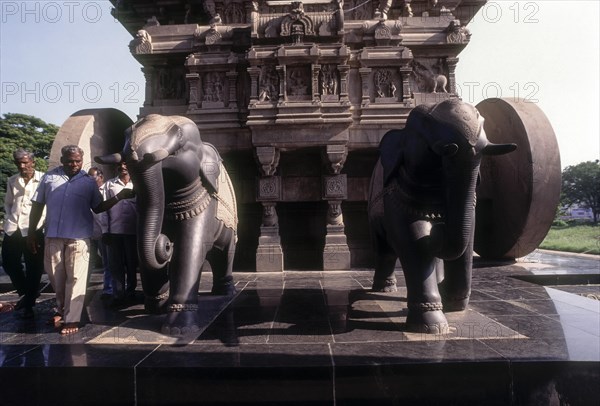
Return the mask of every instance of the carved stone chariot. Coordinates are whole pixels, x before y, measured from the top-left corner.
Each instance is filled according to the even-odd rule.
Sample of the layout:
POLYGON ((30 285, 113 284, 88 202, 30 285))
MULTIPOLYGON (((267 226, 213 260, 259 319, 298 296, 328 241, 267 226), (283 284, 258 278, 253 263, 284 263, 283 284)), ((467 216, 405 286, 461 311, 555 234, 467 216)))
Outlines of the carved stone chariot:
POLYGON ((303 268, 337 270, 371 266, 374 262, 366 216, 369 181, 381 138, 390 129, 403 128, 410 111, 417 105, 457 98, 455 73, 459 54, 471 40, 466 26, 487 0, 386 0, 367 2, 360 0, 263 0, 147 1, 113 0, 113 14, 133 36, 129 50, 142 65, 146 81, 145 100, 139 114, 182 115, 196 122, 204 141, 215 145, 222 157, 236 189, 240 218, 236 268, 269 271, 303 268))

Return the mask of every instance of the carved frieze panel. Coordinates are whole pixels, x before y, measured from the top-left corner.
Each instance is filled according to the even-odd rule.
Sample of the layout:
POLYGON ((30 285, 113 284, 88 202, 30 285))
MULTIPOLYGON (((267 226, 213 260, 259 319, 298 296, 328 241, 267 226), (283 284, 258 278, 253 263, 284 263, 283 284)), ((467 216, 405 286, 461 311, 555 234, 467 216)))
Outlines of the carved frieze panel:
POLYGON ((319 75, 319 86, 321 98, 322 101, 331 100, 339 100, 340 84, 340 77, 339 73, 337 69, 337 65, 333 64, 323 64, 321 68, 319 75))
POLYGON ((286 92, 288 100, 294 101, 295 100, 310 100, 312 79, 310 66, 292 66, 286 68, 286 92))
POLYGON ((227 95, 226 91, 227 83, 224 72, 216 72, 208 72, 203 75, 202 84, 202 108, 223 107, 227 95))
POLYGON ((398 77, 397 72, 391 69, 385 69, 379 68, 374 70, 373 75, 373 81, 376 99, 397 100, 397 92, 398 86, 400 86, 398 77))
POLYGON ((411 65, 412 71, 410 84, 413 92, 428 93, 448 93, 448 68, 443 58, 420 58, 412 61, 411 65))
POLYGON ((264 65, 260 67, 260 74, 258 80, 258 102, 277 102, 278 98, 279 90, 279 76, 276 69, 276 65, 264 65))
POLYGON ((340 11, 342 1, 313 1, 309 0, 299 1, 269 1, 263 2, 255 2, 251 12, 252 16, 253 34, 260 38, 279 38, 285 43, 301 43, 308 39, 313 40, 317 37, 337 35, 343 27, 343 16, 340 11))
POLYGON ((161 66, 155 68, 154 73, 154 100, 165 99, 186 99, 185 66, 175 66, 159 67, 161 66))

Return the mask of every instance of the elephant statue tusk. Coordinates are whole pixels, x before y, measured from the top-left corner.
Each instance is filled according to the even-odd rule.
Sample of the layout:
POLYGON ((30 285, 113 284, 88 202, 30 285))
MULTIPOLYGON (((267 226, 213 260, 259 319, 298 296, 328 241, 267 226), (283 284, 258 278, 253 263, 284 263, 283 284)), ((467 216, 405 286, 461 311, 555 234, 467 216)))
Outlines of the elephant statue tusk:
POLYGON ((117 164, 121 162, 122 160, 122 154, 120 153, 116 153, 112 154, 103 156, 95 156, 94 161, 100 164, 117 164))

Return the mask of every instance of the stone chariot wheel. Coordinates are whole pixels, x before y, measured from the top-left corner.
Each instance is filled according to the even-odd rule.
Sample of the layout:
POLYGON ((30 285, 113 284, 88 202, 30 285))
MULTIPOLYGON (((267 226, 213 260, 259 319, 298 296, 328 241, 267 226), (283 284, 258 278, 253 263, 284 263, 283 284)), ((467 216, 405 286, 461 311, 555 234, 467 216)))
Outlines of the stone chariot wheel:
POLYGON ((556 138, 550 123, 545 115, 537 105, 521 99, 506 99, 492 98, 480 102, 476 107, 485 119, 484 128, 489 140, 496 143, 515 143, 519 146, 515 152, 500 156, 487 156, 483 158, 480 169, 481 177, 477 192, 476 225, 474 249, 481 257, 491 259, 513 259, 525 256, 535 250, 544 239, 555 217, 561 189, 561 171, 560 156, 556 138))
MULTIPOLYGON (((52 145, 49 162, 49 168, 60 166, 61 147, 72 144, 79 146, 84 152, 84 160, 82 168, 87 171, 90 167, 96 165, 93 161, 94 156, 101 156, 121 149, 125 139, 124 131, 133 124, 131 118, 120 110, 111 108, 81 110, 71 115, 61 126, 52 145)), ((103 170, 107 178, 114 174, 114 168, 106 165, 103 170)))

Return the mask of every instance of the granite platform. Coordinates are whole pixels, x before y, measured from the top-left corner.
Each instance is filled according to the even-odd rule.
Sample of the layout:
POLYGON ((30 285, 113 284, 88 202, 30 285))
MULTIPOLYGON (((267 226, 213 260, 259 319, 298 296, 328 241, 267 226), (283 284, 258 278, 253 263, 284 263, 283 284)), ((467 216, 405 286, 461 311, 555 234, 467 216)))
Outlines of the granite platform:
MULTIPOLYGON (((114 311, 101 299, 101 273, 91 273, 83 326, 76 335, 61 337, 53 327, 46 325, 54 304, 53 294, 46 284, 39 298, 34 319, 24 320, 15 312, 0 313, 0 405, 169 405, 173 404, 336 405, 599 405, 600 395, 600 257, 539 251, 512 263, 475 262, 472 297, 467 311, 448 314, 450 333, 439 336, 405 332, 407 304, 402 274, 398 271, 399 292, 386 294, 370 292, 373 270, 331 271, 289 271, 273 273, 234 273, 238 293, 232 297, 210 296, 211 275, 202 275, 200 290, 201 331, 190 336, 175 338, 159 334, 162 316, 145 315, 141 295, 128 306, 114 311)), ((0 301, 6 303, 18 300, 6 275, 0 271, 0 301)))

